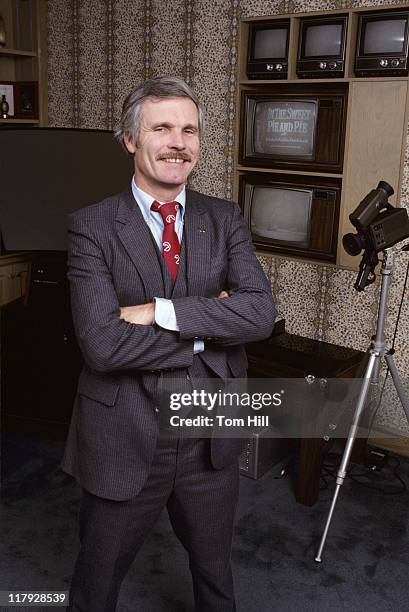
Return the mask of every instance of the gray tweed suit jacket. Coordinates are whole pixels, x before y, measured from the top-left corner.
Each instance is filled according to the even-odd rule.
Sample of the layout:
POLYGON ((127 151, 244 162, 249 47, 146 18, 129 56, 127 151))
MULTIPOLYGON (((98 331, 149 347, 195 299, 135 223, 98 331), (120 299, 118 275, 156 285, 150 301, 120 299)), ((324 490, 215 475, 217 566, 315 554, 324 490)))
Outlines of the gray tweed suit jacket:
MULTIPOLYGON (((180 331, 176 333, 154 326, 134 325, 119 319, 119 307, 150 302, 153 297, 165 296, 162 270, 154 240, 129 190, 69 215, 69 275, 74 325, 85 363, 80 379, 62 468, 74 476, 85 489, 99 496, 116 500, 130 499, 138 493, 146 480, 155 450, 158 433, 158 416, 155 410, 155 394, 159 378, 163 372, 189 370, 194 362, 193 341, 197 337, 205 339, 205 358, 215 372, 227 370, 234 377, 245 376, 247 363, 243 344, 267 337, 271 332, 275 316, 270 286, 255 256, 249 233, 237 205, 187 190, 184 235, 186 259, 186 296, 172 298, 180 331), (228 299, 214 299, 223 288, 231 291, 228 299)), ((212 465, 217 469, 225 466, 238 455, 237 441, 213 440, 211 452, 212 465)))

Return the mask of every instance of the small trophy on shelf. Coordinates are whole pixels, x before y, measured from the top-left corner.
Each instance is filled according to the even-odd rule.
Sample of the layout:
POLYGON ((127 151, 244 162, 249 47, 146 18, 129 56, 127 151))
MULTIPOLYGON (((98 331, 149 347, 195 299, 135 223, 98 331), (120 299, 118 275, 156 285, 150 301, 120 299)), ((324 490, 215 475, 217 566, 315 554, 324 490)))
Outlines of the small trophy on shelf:
POLYGON ((3 119, 7 119, 9 116, 9 105, 7 101, 6 96, 4 93, 1 98, 0 106, 1 118, 3 119))

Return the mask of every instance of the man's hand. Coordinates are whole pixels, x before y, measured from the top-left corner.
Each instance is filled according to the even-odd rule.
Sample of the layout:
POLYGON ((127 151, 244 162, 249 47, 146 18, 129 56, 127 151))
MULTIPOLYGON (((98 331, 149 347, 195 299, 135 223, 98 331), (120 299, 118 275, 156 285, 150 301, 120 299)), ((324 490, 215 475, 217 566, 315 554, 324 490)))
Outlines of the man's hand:
POLYGON ((120 308, 120 318, 128 322, 133 324, 146 325, 153 325, 155 318, 155 306, 153 302, 149 303, 135 306, 124 307, 120 308))
POLYGON ((217 297, 218 299, 222 299, 227 298, 229 297, 229 293, 228 292, 223 290, 224 291, 221 291, 217 297))

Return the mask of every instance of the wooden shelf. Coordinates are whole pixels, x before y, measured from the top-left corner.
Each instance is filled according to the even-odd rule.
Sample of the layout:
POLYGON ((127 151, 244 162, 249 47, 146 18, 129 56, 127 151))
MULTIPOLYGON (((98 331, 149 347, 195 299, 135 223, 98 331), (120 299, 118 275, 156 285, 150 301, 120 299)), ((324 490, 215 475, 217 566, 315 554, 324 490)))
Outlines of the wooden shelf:
POLYGON ((350 79, 346 78, 337 78, 333 79, 329 78, 323 78, 319 79, 288 79, 260 80, 256 79, 248 80, 239 80, 240 85, 264 85, 262 84, 270 85, 293 84, 297 84, 304 83, 308 84, 313 83, 324 83, 349 82, 350 79))
MULTIPOLYGON (((238 47, 239 51, 238 63, 237 112, 235 120, 236 134, 234 156, 233 199, 239 200, 239 177, 243 172, 254 173, 300 175, 308 177, 323 177, 342 180, 336 266, 344 269, 356 271, 360 259, 344 253, 341 236, 354 230, 349 219, 350 214, 368 192, 376 186, 379 180, 385 180, 393 186, 396 195, 391 198, 391 203, 398 206, 403 174, 407 125, 409 118, 409 76, 356 76, 354 71, 359 14, 390 9, 408 10, 409 2, 400 4, 351 8, 343 8, 335 10, 288 14, 277 14, 243 18, 241 22, 238 47), (348 89, 347 94, 344 149, 342 171, 322 172, 298 170, 274 167, 273 161, 269 168, 244 165, 239 162, 240 131, 242 127, 242 92, 248 90, 261 93, 270 90, 276 92, 309 88, 308 92, 322 89, 326 86, 336 89, 343 86, 348 89), (348 15, 348 26, 346 34, 345 76, 341 78, 298 78, 296 72, 300 17, 342 15, 348 15), (249 79, 247 75, 248 46, 251 24, 284 19, 291 21, 288 48, 288 78, 249 79)), ((273 256, 330 266, 329 262, 287 255, 275 252, 273 256)))
POLYGON ((11 127, 18 124, 25 124, 35 126, 46 126, 48 122, 47 111, 47 99, 48 95, 47 78, 47 0, 0 0, 0 12, 5 23, 6 41, 6 47, 0 47, 0 84, 13 84, 14 106, 14 111, 18 117, 25 117, 15 105, 19 103, 21 90, 17 84, 22 83, 35 83, 33 95, 34 115, 38 116, 38 119, 18 118, 0 119, 0 127, 4 128, 4 123, 9 123, 11 127))
POLYGON ((306 84, 330 83, 355 82, 370 81, 379 82, 386 81, 390 82, 397 81, 408 81, 408 77, 402 76, 398 76, 394 77, 347 77, 331 79, 333 78, 307 79, 266 79, 260 80, 256 79, 250 80, 240 80, 239 85, 264 85, 299 84, 305 83, 306 84))
POLYGON ((244 166, 239 164, 236 166, 236 170, 242 172, 253 172, 283 174, 287 174, 311 176, 321 176, 333 178, 338 178, 342 179, 343 175, 338 173, 313 172, 313 171, 298 170, 278 168, 267 168, 244 166))
POLYGON ((0 124, 38 124, 41 122, 37 119, 11 119, 13 118, 4 119, 0 118, 0 124))
POLYGON ((402 81, 406 82, 408 81, 408 77, 402 76, 397 76, 395 77, 352 77, 348 79, 346 79, 350 82, 395 82, 402 81))
POLYGON ((37 53, 33 51, 5 48, 0 48, 0 55, 13 57, 22 58, 26 57, 29 58, 37 57, 37 53))

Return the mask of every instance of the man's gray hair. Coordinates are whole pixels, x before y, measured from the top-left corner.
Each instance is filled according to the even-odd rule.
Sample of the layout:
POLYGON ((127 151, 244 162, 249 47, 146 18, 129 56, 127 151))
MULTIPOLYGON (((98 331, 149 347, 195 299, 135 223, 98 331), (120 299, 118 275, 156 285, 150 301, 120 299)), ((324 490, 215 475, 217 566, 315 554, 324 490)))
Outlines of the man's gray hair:
POLYGON ((205 119, 205 113, 204 108, 196 95, 188 84, 180 78, 176 77, 165 77, 161 76, 147 80, 132 90, 127 97, 124 102, 119 126, 115 133, 115 137, 125 149, 124 138, 126 135, 130 137, 134 145, 138 146, 139 133, 141 124, 143 103, 147 100, 154 100, 166 98, 185 97, 190 98, 196 105, 198 112, 198 119, 199 137, 203 134, 205 119))

